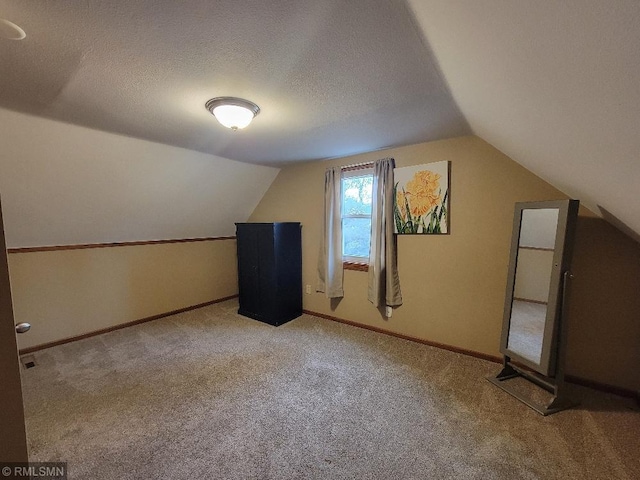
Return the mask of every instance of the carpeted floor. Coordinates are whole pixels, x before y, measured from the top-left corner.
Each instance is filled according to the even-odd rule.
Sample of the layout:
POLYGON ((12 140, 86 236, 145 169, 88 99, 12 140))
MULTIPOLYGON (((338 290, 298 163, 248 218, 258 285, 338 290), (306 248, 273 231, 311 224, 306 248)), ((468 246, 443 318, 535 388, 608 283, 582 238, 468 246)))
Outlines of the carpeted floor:
POLYGON ((573 393, 583 399, 580 407, 544 418, 484 379, 500 368, 495 364, 307 315, 276 328, 236 315, 237 302, 231 301, 37 352, 37 367, 22 372, 31 461, 68 461, 71 479, 420 479, 640 479, 640 412, 633 401, 576 387, 573 393))

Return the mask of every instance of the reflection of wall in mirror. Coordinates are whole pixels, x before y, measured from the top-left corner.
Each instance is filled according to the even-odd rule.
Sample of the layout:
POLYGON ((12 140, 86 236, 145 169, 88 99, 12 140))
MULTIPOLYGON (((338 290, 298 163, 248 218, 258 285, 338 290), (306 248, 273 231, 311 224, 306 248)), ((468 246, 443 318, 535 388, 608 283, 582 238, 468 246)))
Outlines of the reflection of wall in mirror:
POLYGON ((521 225, 519 246, 525 246, 539 248, 554 249, 559 211, 557 208, 544 208, 540 209, 526 209, 522 211, 521 225))
POLYGON ((548 300, 551 275, 553 264, 553 250, 548 250, 525 248, 518 248, 517 270, 514 291, 514 297, 518 299, 539 302, 547 302, 548 300))

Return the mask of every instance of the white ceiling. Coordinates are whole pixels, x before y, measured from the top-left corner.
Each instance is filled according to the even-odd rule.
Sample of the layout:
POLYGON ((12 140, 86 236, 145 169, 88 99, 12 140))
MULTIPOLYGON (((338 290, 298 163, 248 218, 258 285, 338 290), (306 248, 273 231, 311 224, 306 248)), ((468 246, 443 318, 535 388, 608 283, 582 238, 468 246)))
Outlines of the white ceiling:
POLYGON ((234 161, 197 152, 109 133, 0 109, 0 189, 7 247, 11 248, 229 236, 235 234, 234 222, 247 221, 280 169, 234 161))
POLYGON ((275 165, 304 160, 348 155, 381 148, 451 137, 473 132, 561 190, 623 227, 640 233, 640 202, 637 197, 640 174, 640 5, 637 0, 576 0, 550 1, 512 0, 267 0, 248 2, 233 0, 195 0, 176 2, 167 0, 51 1, 0 0, 0 16, 23 26, 28 37, 19 43, 0 39, 0 106, 108 131, 179 146, 245 162, 275 165), (219 126, 203 106, 207 99, 223 95, 243 97, 258 103, 263 111, 247 130, 234 133, 219 126))
POLYGON ((560 1, 504 0, 408 0, 441 68, 456 101, 475 134, 482 138, 565 193, 577 199, 637 239, 640 226, 640 4, 637 0, 564 0, 560 1))
POLYGON ((29 0, 0 1, 0 16, 20 25, 28 35, 22 42, 1 41, 0 62, 4 69, 0 81, 0 106, 100 129, 192 149, 240 161, 270 165, 296 161, 348 155, 387 147, 438 139, 470 133, 469 127, 454 103, 406 4, 401 0, 271 0, 249 1, 227 0, 194 0, 178 2, 171 0, 29 0), (219 96, 240 96, 258 104, 262 111, 248 130, 233 133, 218 124, 204 106, 207 99, 219 96))

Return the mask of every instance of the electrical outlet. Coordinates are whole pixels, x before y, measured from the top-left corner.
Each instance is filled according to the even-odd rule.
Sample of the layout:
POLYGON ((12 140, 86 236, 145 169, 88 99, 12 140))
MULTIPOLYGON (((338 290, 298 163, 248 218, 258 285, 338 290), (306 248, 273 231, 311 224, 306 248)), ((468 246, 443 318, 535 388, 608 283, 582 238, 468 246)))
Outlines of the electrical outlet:
POLYGON ((305 293, 307 294, 311 294, 311 285, 307 285, 309 284, 305 285, 305 293))
POLYGON ((387 318, 391 318, 393 313, 393 308, 390 306, 386 306, 385 311, 385 313, 387 318))

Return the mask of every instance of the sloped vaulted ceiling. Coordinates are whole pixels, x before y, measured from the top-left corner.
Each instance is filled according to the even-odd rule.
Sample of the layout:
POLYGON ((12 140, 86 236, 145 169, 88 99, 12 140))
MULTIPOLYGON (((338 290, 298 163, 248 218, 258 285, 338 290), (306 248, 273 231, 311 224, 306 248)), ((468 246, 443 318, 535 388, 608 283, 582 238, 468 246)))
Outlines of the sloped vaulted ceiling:
POLYGON ((108 0, 0 0, 0 17, 19 23, 28 33, 23 42, 0 41, 0 107, 195 150, 243 162, 271 165, 338 156, 474 133, 561 190, 627 230, 640 233, 640 134, 640 3, 636 0, 265 0, 257 1, 211 0, 108 0), (263 110, 248 131, 232 133, 219 126, 203 106, 207 99, 224 95, 245 97, 259 104, 263 110))
POLYGON ((636 0, 573 0, 551 1, 511 0, 409 0, 410 5, 437 60, 456 102, 475 133, 559 189, 582 202, 637 238, 640 231, 640 3, 636 0))
POLYGON ((431 53, 421 41, 421 34, 404 0, 192 0, 177 2, 173 0, 0 0, 0 16, 21 25, 28 34, 23 42, 0 41, 0 106, 28 113, 208 153, 238 161, 269 165, 347 155, 388 147, 469 134, 469 127, 450 96, 431 53), (204 107, 207 100, 220 96, 242 97, 257 103, 262 109, 249 130, 233 133, 220 126, 204 107))

